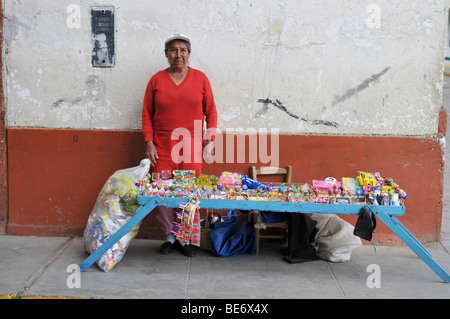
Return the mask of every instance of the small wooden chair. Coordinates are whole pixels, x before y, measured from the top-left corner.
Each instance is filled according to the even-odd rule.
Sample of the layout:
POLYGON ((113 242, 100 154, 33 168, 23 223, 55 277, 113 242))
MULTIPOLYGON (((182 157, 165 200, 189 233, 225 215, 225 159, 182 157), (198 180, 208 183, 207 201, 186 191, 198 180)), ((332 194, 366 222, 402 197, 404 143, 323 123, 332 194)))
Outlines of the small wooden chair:
MULTIPOLYGON (((251 166, 249 170, 249 177, 254 180, 258 180, 258 176, 266 175, 268 176, 281 175, 282 179, 281 182, 277 182, 271 181, 272 183, 280 185, 285 182, 287 184, 291 183, 292 171, 292 166, 287 166, 286 168, 272 167, 262 167, 257 170, 255 166, 251 166)), ((256 253, 259 253, 260 239, 263 238, 268 238, 272 239, 277 238, 281 238, 287 241, 288 225, 288 221, 277 223, 266 223, 265 225, 267 232, 271 229, 277 228, 282 230, 282 235, 264 234, 266 231, 255 226, 256 242, 256 253)), ((255 210, 255 221, 260 218, 260 213, 255 210)), ((262 182, 266 183, 265 181, 262 182)))

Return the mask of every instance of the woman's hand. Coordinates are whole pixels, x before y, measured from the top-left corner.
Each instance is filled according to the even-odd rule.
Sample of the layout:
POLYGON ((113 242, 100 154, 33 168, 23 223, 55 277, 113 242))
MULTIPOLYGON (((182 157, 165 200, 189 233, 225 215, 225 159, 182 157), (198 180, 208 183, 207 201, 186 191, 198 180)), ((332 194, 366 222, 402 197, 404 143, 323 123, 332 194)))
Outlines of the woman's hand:
POLYGON ((145 144, 145 156, 150 159, 151 163, 151 166, 155 166, 158 158, 158 156, 156 148, 153 142, 154 141, 147 141, 145 144))

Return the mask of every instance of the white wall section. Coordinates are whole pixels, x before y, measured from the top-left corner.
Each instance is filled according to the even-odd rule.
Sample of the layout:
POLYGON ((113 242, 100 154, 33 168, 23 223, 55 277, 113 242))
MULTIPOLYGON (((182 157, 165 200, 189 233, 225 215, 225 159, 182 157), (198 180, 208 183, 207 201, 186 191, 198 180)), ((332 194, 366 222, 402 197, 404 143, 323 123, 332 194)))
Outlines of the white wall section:
POLYGON ((379 1, 342 0, 332 1, 309 1, 289 0, 277 1, 219 0, 215 1, 99 0, 6 0, 4 4, 4 77, 8 127, 26 127, 135 130, 141 129, 141 112, 144 90, 151 75, 168 66, 163 50, 164 40, 176 31, 190 36, 192 41, 191 66, 205 72, 211 81, 219 114, 219 127, 223 132, 228 128, 279 128, 281 133, 305 134, 310 133, 370 135, 431 135, 437 133, 439 110, 441 106, 448 2, 443 0, 379 1), (114 6, 115 20, 115 66, 111 68, 93 68, 92 63, 91 7, 114 6))

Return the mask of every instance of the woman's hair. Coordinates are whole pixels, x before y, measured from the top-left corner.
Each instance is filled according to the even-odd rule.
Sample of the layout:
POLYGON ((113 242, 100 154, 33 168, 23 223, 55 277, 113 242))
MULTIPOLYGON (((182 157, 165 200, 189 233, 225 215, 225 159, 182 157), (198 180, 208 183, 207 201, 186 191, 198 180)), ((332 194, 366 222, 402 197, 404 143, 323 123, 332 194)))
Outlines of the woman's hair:
POLYGON ((175 41, 180 41, 186 44, 189 54, 191 53, 191 44, 184 40, 178 39, 174 39, 176 40, 173 40, 165 44, 165 53, 167 54, 169 46, 175 41))

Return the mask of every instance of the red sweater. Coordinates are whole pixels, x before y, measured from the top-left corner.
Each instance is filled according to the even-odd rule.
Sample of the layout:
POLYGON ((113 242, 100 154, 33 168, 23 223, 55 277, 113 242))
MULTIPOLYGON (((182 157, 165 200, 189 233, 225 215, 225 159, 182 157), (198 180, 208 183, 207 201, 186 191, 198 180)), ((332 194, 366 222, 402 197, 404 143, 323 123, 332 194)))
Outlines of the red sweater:
POLYGON ((194 138, 194 120, 201 120, 203 128, 203 123, 206 117, 208 131, 210 136, 205 136, 204 139, 210 139, 215 134, 217 126, 217 114, 216 107, 210 83, 204 72, 189 67, 188 74, 184 80, 180 85, 176 85, 170 76, 167 69, 157 72, 150 80, 147 86, 144 97, 142 116, 142 126, 144 137, 146 142, 154 139, 154 134, 161 134, 170 136, 173 130, 177 128, 187 128, 191 133, 194 138))

